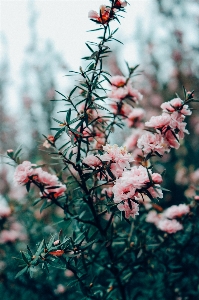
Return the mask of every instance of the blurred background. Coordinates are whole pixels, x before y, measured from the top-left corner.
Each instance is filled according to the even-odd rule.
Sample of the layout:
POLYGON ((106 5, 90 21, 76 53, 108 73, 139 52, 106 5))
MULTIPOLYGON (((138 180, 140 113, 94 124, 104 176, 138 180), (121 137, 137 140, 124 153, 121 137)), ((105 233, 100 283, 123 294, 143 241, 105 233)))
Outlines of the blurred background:
MULTIPOLYGON (((42 146, 44 138, 41 134, 47 135, 51 134, 52 116, 59 118, 56 113, 59 109, 58 102, 49 101, 60 97, 55 90, 67 95, 74 86, 74 78, 65 76, 70 69, 76 71, 85 64, 80 58, 88 54, 85 41, 97 41, 98 32, 88 32, 98 26, 88 19, 88 10, 98 10, 101 4, 108 4, 110 1, 80 0, 0 0, 0 153, 5 154, 7 149, 15 149, 21 144, 23 149, 22 160, 27 159, 34 163, 47 162, 51 159, 42 146)), ((195 90, 195 98, 199 100, 199 0, 128 0, 129 4, 116 36, 124 45, 114 42, 110 46, 113 52, 110 57, 105 63, 105 68, 113 75, 127 75, 126 60, 132 67, 138 64, 140 76, 134 77, 134 85, 144 96, 141 106, 146 110, 146 120, 161 113, 160 106, 162 102, 168 101, 176 97, 175 92, 183 99, 183 86, 189 91, 195 90)), ((10 211, 6 219, 0 215, 0 229, 11 230, 16 234, 9 240, 3 239, 0 234, 0 244, 4 244, 4 249, 0 251, 0 281, 4 283, 4 289, 0 290, 8 299, 16 299, 21 287, 28 288, 30 292, 35 289, 34 281, 14 281, 16 270, 12 265, 11 257, 6 257, 6 252, 16 256, 22 245, 11 246, 16 240, 21 242, 29 240, 33 244, 45 234, 54 233, 56 228, 48 224, 55 224, 64 217, 59 210, 45 211, 41 215, 38 208, 34 209, 30 205, 35 197, 34 191, 27 196, 24 187, 17 188, 13 183, 12 177, 14 169, 2 163, 0 167, 0 206, 9 206, 10 211), (15 287, 13 298, 7 294, 6 284, 11 284, 15 287), (8 266, 10 271, 4 272, 8 266)), ((166 168, 164 183, 166 188, 170 189, 173 193, 164 193, 164 200, 160 203, 163 207, 186 202, 187 197, 192 197, 194 192, 192 185, 199 182, 199 122, 198 105, 191 105, 194 109, 192 116, 188 120, 188 128, 191 134, 187 135, 178 151, 173 150, 161 160, 156 160, 156 167, 160 173, 166 168)), ((57 288, 37 283, 36 290, 47 293, 47 299, 51 299, 51 290, 57 288)), ((121 145, 131 132, 127 128, 120 138, 121 145)), ((116 28, 119 24, 112 21, 111 28, 116 28)))

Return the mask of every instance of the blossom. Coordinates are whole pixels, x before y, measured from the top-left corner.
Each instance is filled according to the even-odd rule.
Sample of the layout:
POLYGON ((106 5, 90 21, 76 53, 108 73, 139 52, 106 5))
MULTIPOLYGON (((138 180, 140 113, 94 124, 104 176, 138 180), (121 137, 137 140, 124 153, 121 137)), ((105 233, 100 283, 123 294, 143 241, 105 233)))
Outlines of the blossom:
POLYGON ((130 97, 134 100, 133 101, 137 103, 137 102, 142 100, 143 98, 143 96, 137 89, 133 88, 131 84, 130 85, 130 81, 127 85, 128 95, 130 97))
POLYGON ((143 130, 140 128, 136 128, 134 129, 133 129, 131 134, 125 141, 124 145, 127 149, 129 151, 135 150, 134 149, 137 144, 138 139, 143 135, 143 130))
POLYGON ((164 110, 162 111, 168 112, 172 112, 176 111, 180 113, 180 114, 187 115, 191 115, 192 113, 188 106, 189 105, 183 105, 183 101, 179 98, 175 98, 167 102, 162 103, 161 108, 164 110))
POLYGON ((181 205, 174 205, 165 210, 164 213, 165 217, 171 219, 178 217, 182 217, 184 215, 189 213, 190 211, 190 207, 184 204, 179 204, 181 205))
POLYGON ((141 108, 136 108, 132 110, 128 116, 127 123, 129 127, 130 127, 134 126, 136 122, 138 122, 144 117, 145 113, 143 109, 141 108))
POLYGON ((152 153, 156 152, 162 155, 166 152, 169 152, 170 150, 168 141, 159 133, 155 133, 155 134, 152 133, 147 131, 138 139, 137 144, 138 148, 142 149, 145 154, 152 153))
POLYGON ((127 84, 126 83, 127 80, 124 76, 118 75, 114 76, 112 76, 110 80, 111 84, 117 87, 117 88, 122 87, 127 84))
POLYGON ((173 219, 174 220, 162 219, 164 220, 160 220, 157 225, 157 228, 170 234, 175 233, 178 231, 183 229, 182 223, 181 225, 177 220, 173 219))
POLYGON ((113 99, 117 101, 119 100, 123 100, 128 94, 128 90, 126 86, 123 86, 118 88, 114 86, 113 86, 110 93, 108 93, 108 97, 111 99, 113 99))
POLYGON ((103 164, 101 162, 100 160, 97 156, 93 155, 88 155, 88 156, 84 158, 82 162, 87 165, 91 167, 97 167, 103 164))
POLYGON ((169 130, 165 133, 165 135, 164 136, 166 140, 169 145, 169 147, 177 149, 181 146, 180 145, 177 139, 179 139, 179 138, 178 134, 174 134, 173 131, 169 130))
POLYGON ((152 176, 151 176, 154 183, 159 184, 163 182, 162 176, 158 173, 153 173, 152 176))
POLYGON ((105 5, 101 5, 100 8, 100 15, 95 11, 93 10, 89 11, 88 16, 91 19, 97 22, 97 23, 106 24, 112 19, 114 15, 113 11, 111 11, 110 7, 109 7, 105 5))
MULTIPOLYGON (((154 184, 150 182, 149 175, 149 173, 152 177, 153 175, 151 170, 148 170, 142 166, 134 166, 129 170, 125 170, 120 178, 116 179, 115 184, 113 187, 114 199, 113 199, 115 203, 118 203, 124 200, 133 199, 139 195, 137 194, 141 192, 139 191, 143 188, 143 193, 147 195, 147 191, 155 198, 157 197, 162 198, 162 192, 159 185, 155 185, 153 189, 152 185, 154 184), (146 191, 145 193, 144 191, 145 189, 146 191)), ((160 181, 161 174, 160 176, 158 180, 160 181)), ((157 175, 153 176, 157 177, 157 175)))
POLYGON ((126 148, 124 147, 119 147, 116 144, 112 146, 113 145, 105 144, 107 145, 103 146, 103 150, 107 152, 100 156, 100 159, 103 161, 111 162, 111 164, 110 168, 115 177, 117 177, 117 178, 122 175, 124 169, 126 168, 130 168, 130 164, 129 163, 133 161, 133 159, 130 153, 128 153, 126 148))
POLYGON ((184 122, 183 121, 185 117, 184 115, 177 113, 179 112, 175 112, 171 114, 171 119, 170 124, 169 124, 172 129, 176 130, 179 136, 179 138, 184 138, 184 133, 190 134, 189 133, 187 129, 185 129, 186 125, 186 123, 184 122))
POLYGON ((147 122, 145 122, 145 125, 149 127, 151 127, 157 129, 163 129, 161 130, 167 129, 167 127, 169 124, 171 120, 171 118, 169 114, 165 113, 161 114, 163 115, 157 116, 152 116, 150 120, 147 122))
POLYGON ((158 213, 154 210, 150 210, 147 215, 146 218, 146 222, 155 224, 157 226, 162 216, 160 215, 162 214, 156 214, 158 213))
POLYGON ((133 201, 131 200, 127 201, 124 201, 123 205, 122 203, 121 203, 117 205, 117 206, 120 211, 124 211, 125 213, 125 218, 129 219, 130 217, 134 217, 133 218, 137 215, 139 215, 139 205, 133 201))
POLYGON ((30 181, 30 182, 33 181, 42 184, 44 187, 44 194, 47 198, 50 194, 53 194, 53 197, 56 198, 62 195, 63 195, 66 190, 66 186, 61 184, 58 179, 56 175, 53 175, 47 172, 42 170, 43 169, 39 167, 33 169, 32 166, 36 166, 25 160, 22 164, 18 165, 18 166, 15 171, 14 178, 15 181, 19 184, 25 184, 30 181))
POLYGON ((2 197, 1 199, 0 197, 0 219, 3 218, 7 217, 11 215, 11 209, 8 205, 7 201, 2 197))
POLYGON ((36 165, 30 164, 32 163, 28 161, 24 161, 23 163, 18 165, 15 171, 14 176, 14 181, 19 184, 24 184, 28 182, 30 179, 28 178, 36 173, 36 170, 31 167, 36 165))

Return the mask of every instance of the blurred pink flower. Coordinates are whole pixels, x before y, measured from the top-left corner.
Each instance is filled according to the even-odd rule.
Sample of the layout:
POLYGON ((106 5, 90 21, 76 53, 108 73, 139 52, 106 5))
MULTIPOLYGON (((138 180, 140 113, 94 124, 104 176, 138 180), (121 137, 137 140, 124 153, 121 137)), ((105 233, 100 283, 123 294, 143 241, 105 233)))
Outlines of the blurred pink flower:
POLYGON ((141 108, 134 108, 131 113, 126 116, 128 116, 127 121, 128 126, 131 127, 132 127, 140 121, 142 120, 145 114, 145 111, 141 108))
POLYGON ((158 228, 162 231, 164 231, 170 234, 175 233, 178 231, 183 229, 182 223, 181 225, 178 221, 177 222, 174 218, 173 220, 163 219, 158 222, 157 227, 158 228))
POLYGON ((182 217, 184 215, 188 214, 190 211, 190 207, 184 204, 179 204, 181 205, 174 205, 166 209, 164 212, 165 217, 171 219, 178 217, 182 217))

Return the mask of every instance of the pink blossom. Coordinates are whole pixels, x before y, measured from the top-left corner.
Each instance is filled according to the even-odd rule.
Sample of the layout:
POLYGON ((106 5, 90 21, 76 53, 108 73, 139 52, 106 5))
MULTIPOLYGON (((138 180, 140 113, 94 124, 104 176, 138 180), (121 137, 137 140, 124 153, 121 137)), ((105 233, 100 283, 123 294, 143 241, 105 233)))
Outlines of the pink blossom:
POLYGON ((189 133, 187 129, 185 129, 186 125, 185 121, 184 123, 183 121, 185 117, 185 116, 177 112, 175 112, 171 114, 171 119, 170 124, 169 124, 171 128, 175 130, 176 129, 179 136, 179 138, 184 138, 184 133, 190 134, 189 133))
POLYGON ((182 217, 184 215, 189 213, 190 211, 190 207, 184 204, 179 204, 181 205, 174 205, 165 210, 164 213, 165 217, 171 219, 178 217, 182 217))
MULTIPOLYGON (((95 11, 93 10, 89 11, 88 16, 89 18, 94 20, 102 24, 107 24, 113 17, 114 16, 110 14, 111 10, 110 7, 105 6, 107 5, 101 5, 100 8, 100 15, 95 11)), ((112 13, 113 15, 113 10, 112 13)))
MULTIPOLYGON (((134 166, 129 170, 125 170, 120 178, 116 179, 115 184, 113 187, 114 199, 114 203, 118 203, 124 200, 133 199, 138 196, 139 189, 146 188, 153 197, 155 198, 157 197, 162 198, 162 192, 159 185, 155 185, 155 189, 151 186, 152 187, 147 187, 147 186, 150 182, 149 176, 146 169, 142 166, 134 166)), ((152 171, 148 170, 148 171, 152 177, 152 171)))
POLYGON ((58 179, 56 175, 53 175, 45 171, 44 171, 40 168, 36 168, 35 170, 36 172, 37 177, 38 175, 37 181, 42 183, 48 186, 55 186, 57 185, 58 179))
POLYGON ((110 80, 111 84, 117 87, 117 88, 122 87, 125 85, 126 85, 126 80, 127 80, 124 76, 118 75, 114 76, 112 76, 110 80))
POLYGON ((155 184, 159 184, 163 182, 162 176, 158 173, 153 173, 151 177, 152 177, 152 179, 155 184))
POLYGON ((181 114, 186 115, 191 115, 192 113, 188 106, 189 105, 183 105, 183 103, 181 99, 179 98, 174 98, 173 100, 166 102, 165 102, 161 105, 161 109, 162 107, 163 111, 168 112, 172 112, 177 111, 181 114))
POLYGON ((179 139, 179 138, 178 134, 175 134, 175 137, 172 131, 170 130, 168 130, 165 134, 165 138, 166 140, 169 145, 169 147, 177 149, 181 146, 180 145, 177 139, 179 139))
POLYGON ((160 221, 162 216, 161 214, 156 214, 158 213, 154 210, 150 210, 148 214, 147 213, 146 222, 155 224, 157 226, 159 222, 160 221))
POLYGON ((134 108, 130 114, 128 114, 128 116, 127 123, 129 127, 130 127, 134 126, 136 122, 139 122, 142 118, 143 120, 143 118, 145 114, 144 110, 141 108, 134 108))
POLYGON ((128 94, 128 90, 126 86, 125 86, 118 88, 114 86, 113 86, 111 91, 112 92, 108 93, 108 97, 111 99, 113 99, 117 101, 119 100, 123 100, 128 94))
POLYGON ((97 167, 103 164, 101 162, 100 160, 97 156, 93 155, 88 155, 88 156, 84 158, 82 162, 91 167, 97 167))
POLYGON ((0 234, 0 244, 3 244, 8 242, 12 242, 12 243, 16 241, 16 240, 20 240, 22 241, 27 239, 27 237, 21 230, 22 227, 19 228, 21 229, 16 229, 16 230, 11 228, 10 230, 2 230, 0 234))
POLYGON ((137 215, 139 215, 139 205, 133 201, 131 200, 127 201, 124 201, 123 205, 122 203, 121 203, 117 205, 117 206, 120 211, 124 211, 125 213, 125 218, 129 219, 130 217, 134 218, 137 215))
POLYGON ((36 170, 32 168, 32 166, 36 166, 27 161, 22 162, 24 163, 18 165, 15 171, 14 176, 14 181, 19 184, 24 184, 28 182, 29 180, 29 176, 31 176, 35 174, 36 172, 36 170))
POLYGON ((165 113, 161 114, 163 115, 157 116, 152 116, 150 120, 147 122, 145 122, 145 124, 146 126, 154 128, 159 129, 165 130, 169 124, 171 120, 171 118, 169 114, 165 113))
POLYGON ((11 215, 11 210, 9 206, 8 205, 7 201, 2 197, 1 199, 0 197, 0 219, 3 218, 5 218, 11 215))
POLYGON ((133 88, 131 84, 130 85, 130 81, 127 85, 128 92, 128 96, 130 96, 137 104, 137 102, 142 100, 143 98, 143 96, 137 89, 133 88))
POLYGON ((132 134, 127 138, 124 144, 124 145, 127 149, 128 151, 132 151, 135 147, 137 144, 138 139, 142 136, 144 132, 143 131, 141 128, 137 128, 132 130, 132 134))
POLYGON ((142 149, 145 154, 157 152, 161 155, 162 155, 166 152, 168 152, 170 151, 169 147, 169 143, 167 141, 160 133, 156 133, 154 134, 150 132, 147 131, 139 138, 137 144, 138 148, 142 149))
POLYGON ((107 152, 100 156, 100 159, 103 161, 111 162, 111 164, 110 168, 112 172, 117 178, 122 175, 124 169, 130 167, 130 165, 129 163, 133 161, 132 155, 128 153, 126 148, 124 147, 118 147, 118 145, 114 145, 112 146, 108 144, 105 145, 107 146, 103 146, 103 150, 107 152))
POLYGON ((11 210, 9 206, 0 206, 0 218, 4 218, 8 217, 11 213, 11 210))
POLYGON ((177 222, 174 218, 173 220, 163 219, 158 222, 157 227, 158 228, 162 231, 164 231, 170 234, 175 233, 178 231, 183 229, 182 223, 181 225, 178 221, 177 222))

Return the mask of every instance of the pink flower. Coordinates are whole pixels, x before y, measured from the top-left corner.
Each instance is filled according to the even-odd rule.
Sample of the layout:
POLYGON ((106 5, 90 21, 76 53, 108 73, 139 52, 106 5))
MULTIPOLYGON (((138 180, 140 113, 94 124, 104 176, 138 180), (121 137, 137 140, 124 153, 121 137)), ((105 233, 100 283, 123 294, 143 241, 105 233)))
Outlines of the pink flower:
POLYGON ((152 177, 152 179, 155 184, 159 184, 163 182, 162 176, 158 173, 153 173, 151 177, 152 177))
MULTIPOLYGON (((114 203, 118 203, 124 200, 133 199, 138 196, 138 193, 140 189, 146 189, 146 194, 147 196, 147 191, 155 198, 157 197, 162 198, 163 195, 159 185, 155 185, 153 189, 153 186, 149 187, 150 183, 149 175, 148 174, 146 169, 142 166, 134 166, 129 170, 125 170, 120 178, 116 179, 115 184, 113 187, 114 199, 114 203)), ((152 177, 152 170, 148 170, 148 171, 152 177)), ((143 190, 143 194, 145 194, 144 192, 143 190)))
POLYGON ((169 147, 177 149, 181 146, 180 145, 178 141, 179 137, 178 134, 176 134, 174 135, 171 130, 168 130, 165 134, 165 138, 166 140, 169 145, 169 147), (177 137, 177 140, 176 138, 177 137))
POLYGON ((139 205, 133 201, 131 200, 127 201, 124 201, 123 205, 122 203, 121 203, 117 205, 117 206, 120 211, 124 211, 125 213, 125 218, 129 219, 130 217, 134 218, 137 215, 139 215, 139 205))
POLYGON ((184 133, 190 134, 189 133, 187 129, 185 129, 186 125, 185 121, 184 123, 183 121, 185 117, 185 116, 177 112, 175 112, 171 114, 171 119, 170 124, 169 124, 172 129, 177 130, 177 132, 179 136, 179 138, 184 138, 184 133))
POLYGON ((127 80, 124 76, 118 75, 114 76, 112 76, 110 80, 111 84, 117 87, 117 88, 122 87, 125 85, 126 85, 126 80, 127 80))
POLYGON ((154 210, 152 210, 147 214, 146 221, 146 222, 155 224, 157 226, 162 217, 162 215, 160 214, 156 214, 158 213, 154 210))
POLYGON ((127 85, 128 92, 128 96, 130 96, 133 100, 133 101, 137 103, 137 102, 142 100, 143 98, 143 96, 137 89, 133 88, 131 84, 130 83, 129 81, 127 85))
POLYGON ((124 169, 130 167, 130 165, 129 163, 133 161, 132 155, 128 153, 126 148, 124 147, 118 147, 118 145, 114 145, 112 146, 108 144, 105 145, 107 146, 103 146, 103 150, 107 152, 100 156, 100 159, 103 161, 111 162, 111 164, 110 168, 112 172, 117 178, 122 175, 124 169))
POLYGON ((24 163, 18 165, 15 171, 14 176, 14 181, 19 184, 24 184, 28 182, 29 180, 29 176, 31 176, 35 174, 36 172, 36 170, 32 168, 32 166, 36 166, 27 161, 22 162, 24 163))
POLYGON ((147 131, 139 138, 137 144, 138 148, 142 149, 145 154, 157 152, 161 155, 162 155, 166 152, 168 152, 170 151, 169 144, 165 138, 159 133, 155 133, 155 134, 152 133, 147 131))
POLYGON ((5 218, 11 215, 11 210, 9 206, 8 205, 7 201, 2 197, 0 199, 0 219, 3 218, 5 218))
POLYGON ((117 101, 119 100, 123 100, 128 94, 128 90, 126 86, 125 86, 118 88, 114 86, 113 86, 111 91, 112 92, 108 93, 108 97, 111 99, 113 99, 117 101))
POLYGON ((189 213, 190 211, 190 207, 184 204, 179 204, 181 205, 174 205, 165 210, 164 213, 165 217, 171 219, 178 217, 182 217, 184 215, 189 213))
POLYGON ((0 220, 1 218, 5 218, 9 216, 10 216, 11 212, 11 210, 9 206, 0 206, 0 220))
POLYGON ((161 109, 162 107, 163 111, 168 112, 172 112, 176 111, 180 113, 180 114, 187 115, 191 115, 192 113, 188 106, 189 105, 183 105, 183 103, 181 99, 179 98, 174 98, 173 100, 166 102, 165 102, 161 105, 161 109))
POLYGON ((88 155, 88 156, 84 158, 82 162, 91 167, 97 167, 102 165, 101 160, 100 162, 99 158, 94 155, 88 155))
POLYGON ((145 125, 149 127, 151 127, 157 129, 165 130, 169 124, 171 120, 171 118, 169 114, 163 113, 162 115, 158 116, 152 116, 150 120, 147 122, 145 122, 145 125))
POLYGON ((110 7, 108 7, 105 5, 101 5, 100 8, 100 15, 95 11, 91 10, 90 12, 89 10, 88 17, 91 19, 96 21, 97 23, 106 24, 112 19, 114 15, 113 11, 111 11, 110 7))
POLYGON ((12 227, 12 224, 10 230, 2 230, 0 234, 0 244, 3 244, 8 242, 12 242, 12 243, 16 241, 16 240, 20 240, 22 241, 27 239, 26 233, 25 235, 23 232, 23 228, 19 223, 15 222, 12 227), (15 224, 17 225, 14 225, 15 224))
POLYGON ((37 168, 34 170, 38 173, 35 174, 38 176, 37 181, 44 184, 48 186, 55 186, 57 185, 58 179, 56 175, 53 175, 45 171, 44 172, 41 168, 37 168))
POLYGON ((142 118, 143 120, 143 118, 145 114, 144 110, 141 108, 134 108, 130 114, 128 116, 127 123, 129 127, 130 127, 134 126, 136 122, 139 122, 142 118))
POLYGON ((127 138, 124 144, 124 145, 127 149, 129 151, 135 150, 134 149, 137 144, 138 139, 144 134, 144 131, 142 129, 138 128, 132 130, 132 134, 127 138))
POLYGON ((170 234, 175 233, 178 231, 183 229, 182 223, 181 225, 178 221, 177 222, 174 218, 173 220, 163 219, 162 221, 161 219, 157 225, 157 229, 158 228, 162 231, 164 231, 170 234))

